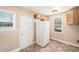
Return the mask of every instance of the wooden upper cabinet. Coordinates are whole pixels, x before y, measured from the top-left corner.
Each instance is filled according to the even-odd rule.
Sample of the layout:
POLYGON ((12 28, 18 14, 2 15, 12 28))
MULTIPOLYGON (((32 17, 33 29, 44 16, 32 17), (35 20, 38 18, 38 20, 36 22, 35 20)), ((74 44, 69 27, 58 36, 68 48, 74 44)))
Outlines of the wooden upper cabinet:
POLYGON ((75 17, 75 24, 79 24, 79 7, 77 7, 74 9, 75 17))
POLYGON ((35 14, 34 17, 36 19, 40 19, 42 21, 46 21, 44 20, 48 21, 49 19, 49 17, 48 16, 38 15, 40 14, 35 14))
POLYGON ((74 22, 74 10, 69 10, 67 13, 67 23, 69 24, 73 24, 74 22))
POLYGON ((67 12, 67 23, 70 24, 74 24, 72 25, 77 24, 79 24, 79 7, 76 7, 72 9, 67 12))

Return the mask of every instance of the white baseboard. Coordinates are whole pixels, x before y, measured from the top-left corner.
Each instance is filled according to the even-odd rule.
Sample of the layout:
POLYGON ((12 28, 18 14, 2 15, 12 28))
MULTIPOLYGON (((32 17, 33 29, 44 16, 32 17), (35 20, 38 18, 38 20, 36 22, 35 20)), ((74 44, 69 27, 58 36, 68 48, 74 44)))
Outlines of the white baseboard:
MULTIPOLYGON (((17 48, 11 51, 9 52, 18 52, 22 49, 19 48, 17 48)), ((29 45, 31 45, 35 43, 35 41, 31 44, 29 45)))
POLYGON ((79 45, 72 43, 65 41, 58 39, 57 39, 53 37, 50 38, 53 40, 55 40, 66 44, 71 45, 77 47, 79 47, 79 45))
POLYGON ((17 48, 11 51, 9 52, 19 52, 20 50, 20 48, 17 48))

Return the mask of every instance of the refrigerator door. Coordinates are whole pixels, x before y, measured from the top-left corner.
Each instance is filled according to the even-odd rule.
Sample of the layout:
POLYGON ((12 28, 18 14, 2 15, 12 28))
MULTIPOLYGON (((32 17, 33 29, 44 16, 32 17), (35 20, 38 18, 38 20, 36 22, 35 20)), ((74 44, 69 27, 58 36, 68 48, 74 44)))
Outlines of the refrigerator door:
POLYGON ((49 22, 43 21, 39 21, 37 22, 36 23, 36 44, 37 44, 43 47, 47 45, 49 41, 49 22))

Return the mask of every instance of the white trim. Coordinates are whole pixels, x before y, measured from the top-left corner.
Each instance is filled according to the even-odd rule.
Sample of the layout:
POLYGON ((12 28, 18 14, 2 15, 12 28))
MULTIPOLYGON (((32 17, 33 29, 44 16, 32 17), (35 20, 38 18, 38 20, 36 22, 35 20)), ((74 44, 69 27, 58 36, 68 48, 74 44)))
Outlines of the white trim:
POLYGON ((20 48, 17 48, 11 51, 9 52, 19 52, 20 50, 20 48))
POLYGON ((79 45, 72 43, 65 41, 58 39, 57 39, 53 37, 50 38, 53 40, 55 40, 66 44, 71 45, 77 47, 79 47, 79 45))
POLYGON ((2 9, 0 9, 1 12, 6 12, 12 14, 13 14, 13 22, 12 20, 13 24, 13 27, 9 27, 5 28, 6 27, 0 28, 0 31, 16 31, 16 13, 14 12, 2 9))
MULTIPOLYGON (((21 47, 17 48, 9 52, 20 52, 21 48, 19 48, 21 47)), ((35 43, 35 40, 33 43, 29 45, 29 46, 35 43)))
POLYGON ((20 46, 19 44, 19 48, 20 50, 19 51, 30 46, 31 45, 35 43, 35 41, 33 42, 26 47, 22 48, 20 46))
POLYGON ((33 42, 26 47, 22 48, 19 46, 20 50, 28 47, 35 43, 35 41, 33 42))
MULTIPOLYGON (((21 28, 20 26, 19 38, 19 46, 20 50, 24 48, 22 48, 20 47, 21 43, 20 44, 21 40, 21 28)), ((26 16, 34 18, 32 16, 25 14, 19 14, 19 18, 22 16, 26 16)), ((34 41, 27 46, 27 47, 35 43, 35 41, 34 41)), ((20 21, 21 23, 21 18, 20 21)), ((33 20, 34 20, 34 19, 33 18, 33 20)), ((34 23, 34 22, 33 21, 33 23, 34 23)), ((19 24, 20 24, 20 23, 19 22, 19 24)), ((26 47, 25 46, 25 48, 26 48, 26 47)))
POLYGON ((63 34, 64 28, 63 29, 63 24, 64 20, 63 22, 63 16, 61 15, 59 16, 55 16, 52 21, 53 21, 53 31, 54 33, 63 34), (54 31, 54 27, 55 23, 54 25, 54 19, 57 18, 60 17, 62 18, 62 30, 63 31, 59 32, 54 31))

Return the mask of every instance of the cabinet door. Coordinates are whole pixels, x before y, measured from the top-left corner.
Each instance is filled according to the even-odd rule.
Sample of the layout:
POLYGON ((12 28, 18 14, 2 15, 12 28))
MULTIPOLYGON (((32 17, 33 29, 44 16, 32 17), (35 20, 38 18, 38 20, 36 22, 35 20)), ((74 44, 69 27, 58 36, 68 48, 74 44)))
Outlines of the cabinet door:
POLYGON ((75 24, 79 24, 79 7, 77 7, 78 8, 75 8, 74 12, 75 14, 74 13, 75 20, 75 24))
POLYGON ((67 23, 70 24, 74 24, 74 10, 71 10, 67 12, 67 23))

